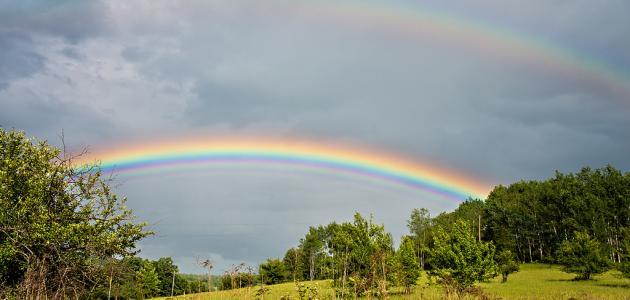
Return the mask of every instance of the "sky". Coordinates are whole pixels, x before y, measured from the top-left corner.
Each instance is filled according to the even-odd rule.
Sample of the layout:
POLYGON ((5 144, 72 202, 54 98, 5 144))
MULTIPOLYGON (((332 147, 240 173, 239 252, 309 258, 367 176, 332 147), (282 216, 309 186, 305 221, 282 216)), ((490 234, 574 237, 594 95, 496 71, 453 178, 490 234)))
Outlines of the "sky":
MULTIPOLYGON (((153 0, 74 1, 0 0, 0 127, 15 128, 60 146, 62 131, 66 146, 75 151, 186 137, 211 138, 221 136, 274 137, 349 145, 427 162, 494 186, 524 179, 540 179, 553 176, 555 170, 572 173, 585 166, 601 167, 609 163, 627 173, 630 169, 630 1, 533 1, 479 0, 468 1, 372 0, 301 1, 281 0, 171 1, 153 0)), ((203 273, 195 260, 209 258, 216 262, 215 274, 223 272, 229 265, 244 262, 254 266, 267 258, 282 257, 287 249, 296 245, 311 225, 350 220, 355 211, 372 216, 397 238, 407 233, 406 222, 412 208, 427 207, 433 215, 456 208, 458 201, 408 187, 337 172, 288 166, 242 165, 211 166, 115 176, 116 193, 124 196, 140 220, 146 220, 157 235, 140 242, 141 257, 172 256, 182 272, 203 273)))

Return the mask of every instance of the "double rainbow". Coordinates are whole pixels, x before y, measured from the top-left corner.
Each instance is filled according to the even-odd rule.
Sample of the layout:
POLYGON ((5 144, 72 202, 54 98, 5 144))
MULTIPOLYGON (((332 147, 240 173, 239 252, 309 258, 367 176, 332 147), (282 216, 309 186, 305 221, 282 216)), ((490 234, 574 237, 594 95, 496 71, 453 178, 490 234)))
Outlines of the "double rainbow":
POLYGON ((275 164, 323 169, 374 178, 414 188, 428 191, 461 201, 471 197, 484 199, 490 189, 489 186, 462 174, 447 171, 428 164, 421 164, 400 158, 393 155, 337 146, 333 147, 320 143, 266 139, 224 138, 208 140, 196 138, 186 140, 152 143, 126 146, 94 153, 81 159, 77 164, 85 164, 98 160, 101 170, 119 173, 129 173, 141 171, 155 171, 169 167, 175 169, 199 164, 275 164))

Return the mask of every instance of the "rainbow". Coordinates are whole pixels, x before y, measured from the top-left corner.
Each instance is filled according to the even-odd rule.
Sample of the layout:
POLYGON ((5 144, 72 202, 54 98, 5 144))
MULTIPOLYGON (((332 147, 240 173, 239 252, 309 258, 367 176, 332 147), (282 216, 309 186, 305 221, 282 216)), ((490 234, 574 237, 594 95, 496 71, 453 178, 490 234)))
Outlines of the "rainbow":
POLYGON ((626 100, 630 99, 630 71, 622 66, 607 63, 570 47, 563 47, 551 41, 537 38, 497 24, 484 23, 474 19, 433 9, 416 2, 412 3, 404 3, 400 1, 338 0, 299 1, 289 0, 274 0, 279 12, 283 8, 296 6, 302 9, 291 9, 287 14, 299 14, 306 18, 311 18, 318 22, 326 21, 362 29, 377 30, 423 40, 435 41, 466 50, 470 50, 496 58, 501 58, 511 63, 515 62, 538 69, 548 70, 566 78, 575 79, 584 84, 606 90, 613 96, 626 100))
POLYGON ((484 198, 490 190, 489 186, 466 176, 427 164, 421 164, 389 154, 338 146, 333 147, 322 143, 253 138, 223 138, 207 139, 191 138, 184 140, 129 145, 98 151, 86 156, 75 162, 79 166, 85 167, 96 162, 104 172, 127 173, 150 170, 156 170, 172 167, 176 169, 181 167, 202 164, 232 164, 236 163, 255 164, 277 164, 330 170, 343 173, 369 177, 414 188, 428 191, 461 201, 470 197, 477 198, 484 198))

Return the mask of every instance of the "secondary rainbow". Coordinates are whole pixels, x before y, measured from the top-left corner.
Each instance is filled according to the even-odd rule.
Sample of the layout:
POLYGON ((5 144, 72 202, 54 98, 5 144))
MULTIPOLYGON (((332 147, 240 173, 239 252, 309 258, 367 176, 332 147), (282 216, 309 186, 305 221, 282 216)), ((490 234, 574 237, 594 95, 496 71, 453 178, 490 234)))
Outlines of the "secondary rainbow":
POLYGON ((489 186, 462 174, 436 167, 426 163, 422 164, 401 158, 398 156, 353 148, 308 142, 265 139, 205 139, 183 140, 122 146, 95 152, 77 162, 77 166, 97 161, 104 172, 129 173, 144 171, 156 171, 171 168, 177 169, 192 165, 205 164, 268 164, 295 165, 312 168, 329 170, 374 178, 414 188, 428 191, 461 201, 470 197, 477 198, 485 198, 489 190, 489 186))
POLYGON ((467 50, 475 51, 483 54, 543 70, 548 70, 560 76, 579 80, 583 83, 607 90, 612 96, 630 101, 630 71, 619 64, 611 64, 577 49, 564 46, 553 41, 538 38, 500 24, 487 23, 474 18, 435 9, 417 2, 358 0, 324 0, 310 1, 276 0, 265 3, 276 3, 275 10, 287 14, 296 14, 321 22, 333 22, 362 29, 390 31, 395 34, 441 43, 467 50))

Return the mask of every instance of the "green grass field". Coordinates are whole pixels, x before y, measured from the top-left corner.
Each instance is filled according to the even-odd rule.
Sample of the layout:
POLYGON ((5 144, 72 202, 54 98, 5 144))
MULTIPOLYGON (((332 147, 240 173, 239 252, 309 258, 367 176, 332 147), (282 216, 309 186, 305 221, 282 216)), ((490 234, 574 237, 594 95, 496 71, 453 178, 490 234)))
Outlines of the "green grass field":
MULTIPOLYGON (((559 267, 539 264, 521 265, 521 271, 510 276, 507 283, 500 283, 500 276, 490 282, 479 285, 490 299, 626 299, 630 300, 630 279, 620 278, 619 272, 613 271, 597 276, 593 280, 585 281, 572 281, 573 275, 561 272, 559 267)), ((398 294, 398 290, 393 290, 390 299, 444 299, 445 295, 441 287, 428 282, 427 277, 423 274, 415 293, 411 295, 398 294)), ((243 289, 196 294, 176 297, 176 299, 193 299, 197 300, 224 299, 256 299, 255 293, 258 287, 243 289)), ((265 295, 264 299, 278 299, 287 294, 293 299, 299 299, 294 282, 276 285, 268 286, 271 290, 269 294, 265 295)), ((335 299, 330 281, 306 282, 307 285, 316 285, 320 290, 318 299, 335 299)), ((479 297, 468 296, 467 299, 475 299, 479 297)))

